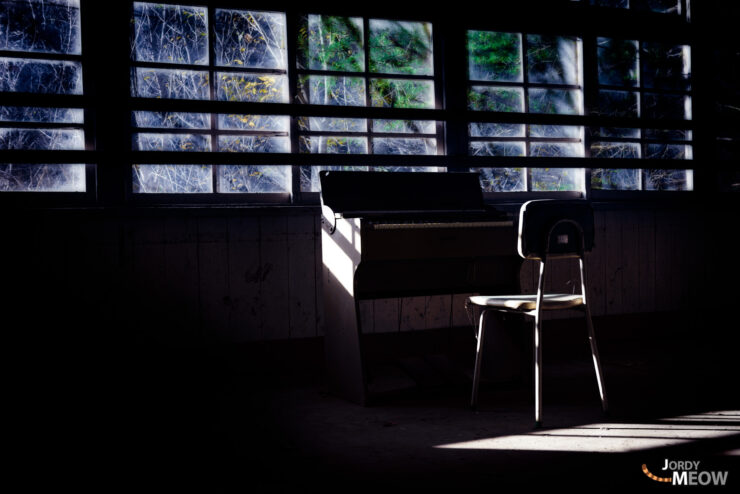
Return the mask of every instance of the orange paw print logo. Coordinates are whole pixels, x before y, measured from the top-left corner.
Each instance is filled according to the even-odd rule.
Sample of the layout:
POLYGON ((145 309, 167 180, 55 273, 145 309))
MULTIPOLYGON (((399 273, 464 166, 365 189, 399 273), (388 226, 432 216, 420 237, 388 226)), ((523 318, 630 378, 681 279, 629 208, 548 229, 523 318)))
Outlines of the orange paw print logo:
POLYGON ((647 476, 653 480, 660 482, 672 482, 672 477, 660 477, 653 474, 649 471, 646 464, 642 464, 642 470, 645 474, 647 476))

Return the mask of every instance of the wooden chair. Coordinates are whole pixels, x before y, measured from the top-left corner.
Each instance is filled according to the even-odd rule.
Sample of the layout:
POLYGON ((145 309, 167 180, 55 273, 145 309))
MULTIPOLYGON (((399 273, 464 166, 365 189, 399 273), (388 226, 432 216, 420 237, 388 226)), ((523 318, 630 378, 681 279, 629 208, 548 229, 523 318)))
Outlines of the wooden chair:
POLYGON ((603 410, 606 412, 608 408, 603 376, 600 363, 589 306, 587 302, 587 281, 584 254, 593 247, 594 228, 592 207, 586 200, 535 200, 523 204, 520 209, 518 231, 518 251, 521 258, 539 261, 539 277, 536 295, 481 295, 468 297, 466 304, 480 309, 480 316, 476 329, 477 347, 473 379, 471 406, 475 407, 477 403, 485 325, 485 316, 488 311, 501 311, 534 317, 535 383, 535 426, 541 426, 542 410, 542 311, 573 309, 582 310, 585 314, 590 346, 603 410), (544 293, 547 262, 557 258, 578 259, 580 270, 581 294, 544 293))

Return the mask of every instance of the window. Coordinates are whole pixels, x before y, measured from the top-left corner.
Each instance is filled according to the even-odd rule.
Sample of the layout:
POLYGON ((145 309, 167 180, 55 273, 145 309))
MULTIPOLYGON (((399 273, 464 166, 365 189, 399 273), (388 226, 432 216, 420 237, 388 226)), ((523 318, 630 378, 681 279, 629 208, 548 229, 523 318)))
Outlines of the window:
MULTIPOLYGON (((288 101, 286 18, 284 13, 199 7, 195 6, 134 2, 133 15, 131 93, 136 98, 175 100, 205 100, 235 102, 284 103, 288 101)), ((173 153, 221 152, 228 153, 290 153, 290 124, 288 116, 233 113, 213 113, 174 111, 142 111, 132 113, 132 148, 136 151, 161 151, 173 153)), ((154 164, 140 163, 132 165, 132 189, 134 194, 188 194, 229 193, 286 194, 291 190, 290 167, 281 165, 239 164, 196 164, 183 162, 154 164)))
MULTIPOLYGON (((688 46, 605 38, 599 37, 597 41, 598 75, 598 100, 593 113, 605 116, 635 118, 642 117, 653 120, 691 120, 690 73, 690 52, 688 46)), ((591 157, 607 158, 692 159, 691 130, 678 129, 624 128, 597 127, 589 129, 591 157)), ((693 187, 691 170, 644 169, 605 169, 597 168, 592 171, 592 188, 606 190, 689 190, 693 187)))
POLYGON ((13 151, 22 159, 14 163, 0 163, 0 192, 86 192, 88 181, 85 164, 62 162, 60 153, 46 154, 46 160, 23 162, 24 151, 82 151, 86 149, 85 118, 80 98, 83 93, 81 29, 79 0, 57 0, 51 1, 33 0, 3 1, 0 7, 0 80, 0 93, 7 97, 3 101, 17 104, 0 104, 0 150, 13 151))
MULTIPOLYGON (((481 31, 467 31, 469 89, 468 93, 468 109, 477 111, 510 112, 536 114, 583 115, 583 100, 580 40, 575 37, 481 31)), ((469 153, 474 156, 535 157, 583 157, 583 127, 570 125, 481 122, 469 123, 469 153)), ((559 191, 584 191, 584 169, 549 168, 498 167, 474 169, 481 172, 482 185, 487 192, 559 191)))

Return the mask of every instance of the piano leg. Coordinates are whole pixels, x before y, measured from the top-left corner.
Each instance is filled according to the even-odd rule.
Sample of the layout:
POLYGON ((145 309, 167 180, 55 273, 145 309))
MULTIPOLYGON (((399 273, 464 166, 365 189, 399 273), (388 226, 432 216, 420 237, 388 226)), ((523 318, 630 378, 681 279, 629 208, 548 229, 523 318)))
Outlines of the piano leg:
POLYGON ((332 232, 326 225, 322 230, 323 292, 325 315, 325 346, 328 388, 329 392, 361 405, 367 405, 368 399, 367 383, 362 348, 362 332, 359 316, 359 303, 355 298, 354 275, 360 260, 360 252, 359 219, 338 219, 336 230, 332 232))

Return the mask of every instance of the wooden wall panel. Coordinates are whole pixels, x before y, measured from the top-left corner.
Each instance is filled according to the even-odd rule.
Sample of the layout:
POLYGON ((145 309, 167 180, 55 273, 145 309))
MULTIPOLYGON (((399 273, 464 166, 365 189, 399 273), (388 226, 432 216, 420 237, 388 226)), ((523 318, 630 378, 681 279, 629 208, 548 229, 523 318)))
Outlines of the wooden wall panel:
POLYGON ((286 234, 288 254, 287 262, 289 275, 288 286, 288 306, 290 313, 290 329, 289 334, 291 338, 313 337, 317 335, 316 324, 316 302, 315 291, 317 281, 315 277, 316 272, 314 264, 315 255, 314 228, 313 217, 308 215, 296 215, 287 217, 287 230, 286 234))
POLYGON ((260 253, 262 278, 260 303, 258 307, 262 317, 259 339, 265 340, 272 339, 289 339, 290 333, 291 314, 289 297, 290 293, 289 281, 287 216, 279 215, 267 215, 260 218, 261 224, 260 253))
POLYGON ((200 319, 206 339, 218 341, 232 341, 233 337, 229 323, 230 312, 232 307, 229 280, 229 272, 228 227, 226 218, 212 217, 198 218, 197 225, 198 229, 197 234, 198 269, 200 292, 200 319))
POLYGON ((262 275, 260 253, 260 218, 249 216, 239 216, 228 219, 229 241, 229 282, 231 306, 229 322, 229 326, 232 337, 236 342, 254 341, 259 339, 262 320, 260 309, 262 275))

